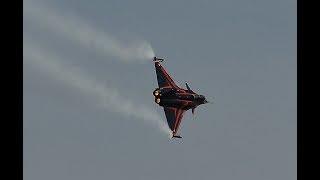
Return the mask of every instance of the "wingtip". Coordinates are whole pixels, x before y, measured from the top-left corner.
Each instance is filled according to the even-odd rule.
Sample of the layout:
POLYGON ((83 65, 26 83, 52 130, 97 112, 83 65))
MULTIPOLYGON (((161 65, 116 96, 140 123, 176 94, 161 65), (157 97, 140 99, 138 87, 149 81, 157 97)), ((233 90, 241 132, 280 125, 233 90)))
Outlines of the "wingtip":
POLYGON ((173 138, 183 138, 180 136, 173 136, 173 138))
POLYGON ((153 58, 154 63, 155 62, 163 62, 165 60, 162 58, 157 58, 155 55, 153 58))

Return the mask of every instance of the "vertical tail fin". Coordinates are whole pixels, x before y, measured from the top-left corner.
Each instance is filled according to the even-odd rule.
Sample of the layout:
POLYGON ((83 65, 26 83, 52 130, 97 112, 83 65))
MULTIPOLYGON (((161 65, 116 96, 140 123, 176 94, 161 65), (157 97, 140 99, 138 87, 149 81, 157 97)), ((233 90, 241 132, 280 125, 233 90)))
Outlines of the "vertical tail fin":
POLYGON ((194 93, 190 88, 188 84, 187 85, 187 81, 185 84, 187 89, 188 89, 189 92, 194 93))

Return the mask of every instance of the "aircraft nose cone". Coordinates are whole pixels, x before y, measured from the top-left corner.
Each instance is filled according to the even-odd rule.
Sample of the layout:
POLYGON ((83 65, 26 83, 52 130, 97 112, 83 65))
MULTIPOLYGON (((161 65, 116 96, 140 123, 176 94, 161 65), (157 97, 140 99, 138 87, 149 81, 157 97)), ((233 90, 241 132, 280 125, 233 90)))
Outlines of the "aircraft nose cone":
POLYGON ((205 97, 204 95, 199 95, 198 98, 199 101, 203 103, 202 104, 208 103, 208 102, 205 97))

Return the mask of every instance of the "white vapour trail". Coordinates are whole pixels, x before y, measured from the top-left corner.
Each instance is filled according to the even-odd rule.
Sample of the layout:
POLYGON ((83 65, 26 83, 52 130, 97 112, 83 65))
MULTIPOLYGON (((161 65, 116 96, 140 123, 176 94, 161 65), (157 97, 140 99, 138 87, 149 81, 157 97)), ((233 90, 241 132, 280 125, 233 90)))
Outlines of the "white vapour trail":
POLYGON ((96 102, 103 107, 126 116, 130 118, 141 119, 147 122, 152 124, 166 134, 166 135, 171 136, 171 132, 167 125, 157 113, 153 110, 143 105, 139 104, 140 105, 135 104, 126 98, 121 96, 116 89, 110 88, 94 80, 89 78, 85 73, 80 71, 80 69, 76 69, 72 67, 68 67, 61 62, 60 58, 54 56, 46 52, 41 49, 35 47, 28 43, 29 44, 24 44, 24 63, 30 63, 37 66, 42 70, 48 73, 53 77, 67 84, 76 88, 82 92, 95 98, 96 102))
POLYGON ((113 56, 118 58, 126 62, 135 61, 143 61, 152 59, 155 55, 153 50, 151 46, 148 42, 141 40, 136 41, 129 43, 125 43, 120 41, 113 36, 96 28, 89 23, 82 20, 73 15, 64 13, 62 16, 61 13, 55 12, 51 9, 29 0, 24 5, 24 17, 36 21, 58 33, 64 37, 77 42, 79 44, 88 49, 93 49, 105 56, 113 56))

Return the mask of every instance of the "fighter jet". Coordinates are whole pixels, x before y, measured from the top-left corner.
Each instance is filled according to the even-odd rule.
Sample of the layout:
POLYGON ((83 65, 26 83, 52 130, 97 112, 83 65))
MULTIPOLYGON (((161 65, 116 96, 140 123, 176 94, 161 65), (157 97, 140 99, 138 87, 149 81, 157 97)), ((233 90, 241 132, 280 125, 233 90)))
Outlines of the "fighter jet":
POLYGON ((155 99, 155 103, 163 107, 166 117, 168 125, 172 132, 172 138, 183 138, 177 134, 177 132, 182 118, 184 114, 187 110, 192 109, 192 114, 194 114, 196 107, 202 104, 209 103, 204 96, 198 94, 191 90, 188 84, 186 83, 186 89, 178 87, 160 63, 164 61, 164 59, 154 57, 153 60, 154 61, 158 84, 159 87, 153 91, 153 95, 155 99))

